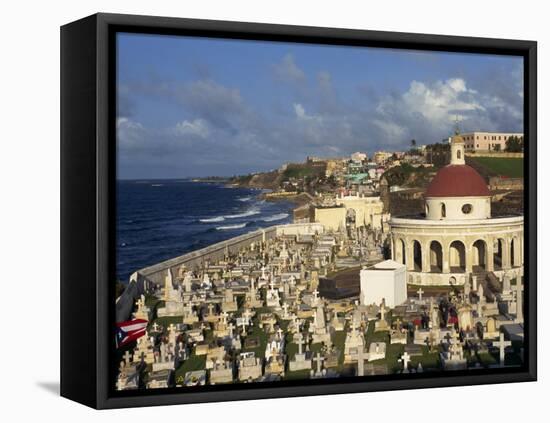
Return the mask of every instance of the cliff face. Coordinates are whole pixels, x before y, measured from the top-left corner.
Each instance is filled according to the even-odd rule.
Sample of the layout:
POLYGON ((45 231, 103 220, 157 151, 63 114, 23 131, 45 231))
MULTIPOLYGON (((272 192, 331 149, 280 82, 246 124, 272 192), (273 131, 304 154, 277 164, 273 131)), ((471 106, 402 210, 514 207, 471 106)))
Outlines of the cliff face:
POLYGON ((258 188, 275 189, 279 187, 281 180, 281 175, 277 172, 269 172, 267 173, 262 173, 253 175, 249 182, 250 187, 258 188))
POLYGON ((265 189, 276 189, 279 187, 281 180, 281 174, 276 171, 271 172, 267 172, 233 178, 230 182, 232 184, 244 187, 258 188, 265 189))

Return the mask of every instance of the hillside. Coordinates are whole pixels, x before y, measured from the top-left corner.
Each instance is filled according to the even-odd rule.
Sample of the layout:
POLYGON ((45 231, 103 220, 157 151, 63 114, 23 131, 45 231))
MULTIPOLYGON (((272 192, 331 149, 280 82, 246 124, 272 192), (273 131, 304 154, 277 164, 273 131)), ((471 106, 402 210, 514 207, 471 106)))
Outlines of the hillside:
POLYGON ((489 157, 470 157, 472 156, 466 158, 467 164, 471 166, 487 179, 493 176, 503 176, 511 178, 522 178, 524 173, 523 164, 523 158, 511 158, 489 157))

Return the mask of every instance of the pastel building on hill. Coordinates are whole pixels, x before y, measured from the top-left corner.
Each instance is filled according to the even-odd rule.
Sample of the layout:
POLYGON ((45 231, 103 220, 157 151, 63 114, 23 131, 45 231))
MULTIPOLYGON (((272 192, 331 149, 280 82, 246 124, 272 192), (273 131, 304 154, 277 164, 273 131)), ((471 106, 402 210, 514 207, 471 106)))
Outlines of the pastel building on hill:
POLYGON ((360 288, 361 286, 360 300, 362 305, 381 304, 383 300, 386 306, 392 308, 405 302, 407 298, 406 266, 392 260, 385 260, 370 267, 360 270, 360 288))
POLYGON ((513 136, 522 139, 524 135, 523 133, 506 133, 484 132, 470 132, 466 133, 462 133, 461 136, 464 141, 466 152, 479 151, 504 151, 506 147, 506 141, 513 136))
POLYGON ((483 277, 492 271, 500 278, 506 273, 511 277, 523 276, 523 215, 491 216, 491 195, 485 181, 476 170, 465 164, 464 158, 465 146, 464 138, 457 134, 451 138, 451 163, 439 170, 425 192, 425 213, 421 215, 407 216, 392 216, 390 223, 392 259, 407 266, 408 283, 423 285, 462 285, 474 274, 478 277, 483 277))

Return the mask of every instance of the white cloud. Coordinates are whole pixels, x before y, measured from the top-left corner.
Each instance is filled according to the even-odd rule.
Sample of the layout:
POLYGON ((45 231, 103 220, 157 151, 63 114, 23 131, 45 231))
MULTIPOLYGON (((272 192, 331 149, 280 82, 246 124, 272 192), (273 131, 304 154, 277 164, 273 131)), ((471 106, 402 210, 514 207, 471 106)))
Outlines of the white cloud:
POLYGON ((284 81, 299 82, 305 80, 306 76, 303 70, 297 66, 291 53, 285 55, 280 63, 273 65, 273 70, 276 77, 284 81))
POLYGON ((202 119, 196 119, 191 121, 186 120, 179 122, 175 125, 174 132, 176 135, 180 135, 187 136, 187 135, 196 136, 204 139, 208 137, 210 133, 207 122, 202 119))

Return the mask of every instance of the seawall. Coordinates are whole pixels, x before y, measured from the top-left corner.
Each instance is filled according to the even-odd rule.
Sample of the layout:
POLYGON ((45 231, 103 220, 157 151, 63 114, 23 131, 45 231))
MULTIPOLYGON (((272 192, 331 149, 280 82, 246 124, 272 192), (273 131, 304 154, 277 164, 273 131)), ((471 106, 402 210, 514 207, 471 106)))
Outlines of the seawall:
POLYGON ((324 225, 317 223, 299 223, 295 224, 278 225, 264 228, 213 244, 209 246, 141 269, 132 274, 126 288, 117 301, 116 310, 116 321, 123 321, 130 317, 134 303, 139 296, 151 289, 155 285, 163 285, 167 270, 171 270, 173 278, 177 276, 179 268, 184 264, 188 270, 198 269, 208 260, 213 261, 222 260, 227 252, 231 254, 237 253, 241 248, 249 246, 253 243, 269 240, 282 235, 300 235, 320 233, 324 232, 324 225))

